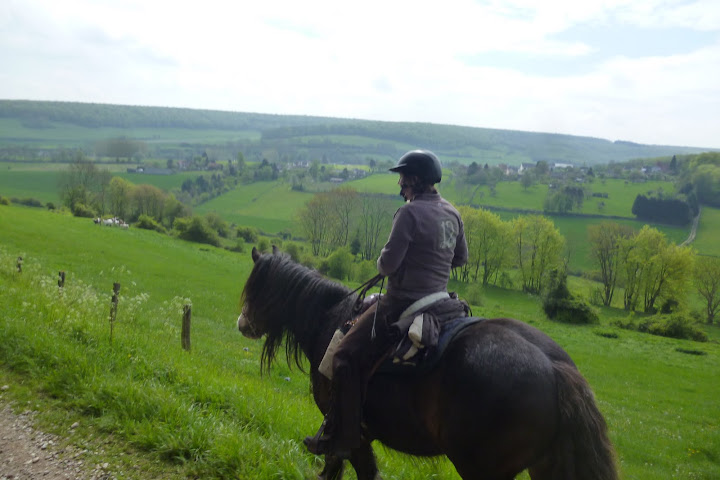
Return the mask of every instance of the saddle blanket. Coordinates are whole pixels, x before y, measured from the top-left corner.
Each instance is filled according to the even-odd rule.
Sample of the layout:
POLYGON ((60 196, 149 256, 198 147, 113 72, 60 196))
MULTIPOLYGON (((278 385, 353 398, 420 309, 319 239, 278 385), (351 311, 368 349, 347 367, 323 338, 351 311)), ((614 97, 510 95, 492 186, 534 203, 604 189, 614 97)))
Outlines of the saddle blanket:
POLYGON ((377 373, 392 374, 406 374, 410 373, 421 374, 430 370, 438 363, 451 341, 461 332, 466 328, 470 326, 485 320, 485 318, 479 317, 461 317, 442 322, 438 338, 437 344, 431 348, 423 349, 420 350, 406 361, 402 362, 398 362, 397 357, 392 356, 382 363, 377 370, 377 373))

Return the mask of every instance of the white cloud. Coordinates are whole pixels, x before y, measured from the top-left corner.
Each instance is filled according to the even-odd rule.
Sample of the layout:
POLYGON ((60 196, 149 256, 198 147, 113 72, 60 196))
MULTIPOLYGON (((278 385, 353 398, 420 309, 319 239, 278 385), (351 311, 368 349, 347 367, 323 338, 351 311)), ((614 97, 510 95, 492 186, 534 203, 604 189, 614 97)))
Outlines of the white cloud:
POLYGON ((618 0, 559 1, 512 0, 393 1, 372 0, 354 4, 332 1, 204 2, 167 1, 11 0, 0 5, 0 92, 8 98, 55 99, 361 118, 445 123, 586 135, 654 143, 717 146, 719 88, 714 80, 720 77, 720 42, 702 46, 681 55, 595 57, 603 46, 578 40, 560 41, 556 34, 586 26, 621 25, 628 28, 665 29, 676 35, 684 29, 720 31, 720 1, 618 0), (587 63, 575 72, 559 70, 550 76, 525 59, 587 63), (516 55, 515 66, 471 63, 472 58, 487 58, 516 55))

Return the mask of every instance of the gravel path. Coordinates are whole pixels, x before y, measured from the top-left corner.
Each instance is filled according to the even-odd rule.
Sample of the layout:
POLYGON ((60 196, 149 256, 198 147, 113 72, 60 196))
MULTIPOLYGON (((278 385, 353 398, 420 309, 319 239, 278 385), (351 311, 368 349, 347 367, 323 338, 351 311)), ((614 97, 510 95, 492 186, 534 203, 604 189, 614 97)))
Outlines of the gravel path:
MULTIPOLYGON (((87 451, 68 446, 62 446, 57 436, 36 430, 33 426, 33 413, 29 410, 19 414, 13 412, 9 405, 0 399, 0 480, 11 480, 41 479, 54 480, 67 479, 90 480, 112 480, 115 476, 107 472, 108 464, 96 465, 87 465, 85 461, 87 451)), ((9 388, 5 386, 0 389, 9 388)))

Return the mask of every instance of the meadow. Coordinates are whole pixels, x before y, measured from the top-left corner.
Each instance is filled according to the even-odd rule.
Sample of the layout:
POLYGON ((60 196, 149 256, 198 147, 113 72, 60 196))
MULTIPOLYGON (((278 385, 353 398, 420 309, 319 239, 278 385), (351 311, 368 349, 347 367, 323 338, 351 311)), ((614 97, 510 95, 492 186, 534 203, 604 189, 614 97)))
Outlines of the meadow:
POLYGON ((696 238, 692 245, 697 251, 705 255, 720 256, 720 209, 704 206, 702 210, 697 232, 696 238))
MULTIPOLYGON (((494 195, 488 186, 484 185, 460 189, 457 181, 450 175, 446 179, 438 185, 440 191, 450 202, 509 209, 542 211, 549 186, 545 184, 536 184, 525 189, 519 181, 497 182, 494 195)), ((666 181, 628 182, 621 179, 596 180, 584 185, 591 193, 608 193, 608 198, 591 197, 586 199, 579 214, 634 218, 631 209, 637 195, 660 190, 671 194, 674 190, 674 183, 666 181), (599 202, 604 202, 604 207, 598 208, 599 202)), ((396 185, 397 177, 383 174, 377 174, 346 183, 362 192, 389 194, 397 194, 399 190, 396 185)))
POLYGON ((195 207, 193 211, 200 213, 217 212, 227 221, 238 225, 253 226, 267 233, 275 233, 286 230, 291 231, 296 235, 301 235, 295 217, 297 210, 313 197, 312 193, 293 191, 288 183, 276 182, 258 182, 250 184, 242 184, 230 191, 195 207))
MULTIPOLYGON (((35 198, 44 203, 50 202, 60 205, 59 182, 62 172, 67 170, 69 164, 59 163, 28 163, 0 162, 0 195, 10 198, 35 198)), ((140 173, 127 173, 129 165, 125 164, 98 164, 98 169, 110 171, 114 175, 125 179, 136 185, 143 184, 149 184, 168 191, 172 189, 180 188, 183 182, 188 178, 193 179, 202 174, 208 175, 208 172, 180 172, 170 175, 155 175, 140 173)))
MULTIPOLYGON (((128 478, 314 478, 322 464, 303 449, 302 438, 315 430, 320 418, 309 393, 307 375, 280 362, 266 377, 259 374, 260 343, 245 339, 235 329, 239 296, 251 267, 250 257, 133 228, 126 230, 97 227, 89 220, 18 206, 0 206, 0 356, 0 382, 12 385, 3 397, 38 411, 41 424, 83 446, 128 478), (180 349, 181 305, 192 303, 192 352, 180 349), (112 282, 122 282, 118 315, 111 344, 108 317, 112 282), (59 269, 68 274, 62 295, 55 284, 59 269), (15 258, 24 256, 23 273, 16 272, 15 258), (81 427, 68 429, 76 420, 81 427)), ((720 478, 720 402, 720 345, 668 339, 609 327, 608 321, 628 315, 617 309, 601 309, 602 326, 569 326, 545 320, 537 297, 495 287, 483 289, 481 305, 473 305, 476 316, 512 316, 541 328, 566 348, 590 383, 608 423, 624 479, 688 478, 705 479, 720 478)), ((422 462, 378 447, 381 471, 385 479, 431 478, 458 479, 448 461, 422 462)), ((466 285, 452 284, 451 288, 464 292, 466 285)))

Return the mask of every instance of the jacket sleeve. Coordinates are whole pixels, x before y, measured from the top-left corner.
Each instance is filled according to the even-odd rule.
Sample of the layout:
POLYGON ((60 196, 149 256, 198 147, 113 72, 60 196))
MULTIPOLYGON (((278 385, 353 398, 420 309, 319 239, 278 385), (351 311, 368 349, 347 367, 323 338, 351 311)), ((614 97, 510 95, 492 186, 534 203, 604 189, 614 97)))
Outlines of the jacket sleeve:
POLYGON ((395 214, 391 231, 387 242, 383 248, 377 262, 377 268, 379 273, 386 276, 393 274, 400 266, 404 259, 413 236, 414 226, 414 222, 412 216, 407 209, 401 207, 395 214))
POLYGON ((452 267, 458 267, 463 265, 467 262, 468 258, 468 249, 466 240, 464 232, 464 227, 463 223, 461 219, 459 219, 459 231, 456 243, 453 260, 452 261, 452 267))

